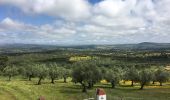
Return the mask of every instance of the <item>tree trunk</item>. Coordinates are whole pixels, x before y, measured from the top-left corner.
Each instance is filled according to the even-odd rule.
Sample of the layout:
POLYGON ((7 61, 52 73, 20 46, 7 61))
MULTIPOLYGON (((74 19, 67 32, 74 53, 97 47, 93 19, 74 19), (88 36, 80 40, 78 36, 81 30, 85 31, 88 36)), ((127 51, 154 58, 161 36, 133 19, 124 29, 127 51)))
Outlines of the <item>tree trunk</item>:
POLYGON ((30 74, 29 79, 30 82, 32 77, 32 76, 30 74))
POLYGON ((131 86, 134 86, 134 81, 132 79, 131 84, 131 86))
POLYGON ((155 81, 153 81, 152 84, 155 84, 155 81))
POLYGON ((66 79, 68 78, 64 77, 64 83, 67 83, 67 80, 66 79))
POLYGON ((93 86, 92 82, 89 82, 88 84, 88 88, 91 89, 93 86))
POLYGON ((115 82, 113 81, 111 82, 112 88, 115 88, 115 82))
POLYGON ((11 75, 9 75, 9 79, 7 80, 11 81, 11 75))
POLYGON ((91 85, 93 88, 94 84, 94 83, 92 83, 91 85))
POLYGON ((143 90, 144 84, 141 84, 141 86, 140 90, 143 90))
POLYGON ((38 83, 38 85, 41 85, 42 76, 41 78, 40 76, 38 83))
POLYGON ((81 91, 85 93, 87 92, 87 90, 86 85, 82 83, 83 90, 81 91))
POLYGON ((51 78, 51 83, 54 84, 54 78, 51 78))
POLYGON ((162 86, 162 82, 160 82, 160 86, 162 86))

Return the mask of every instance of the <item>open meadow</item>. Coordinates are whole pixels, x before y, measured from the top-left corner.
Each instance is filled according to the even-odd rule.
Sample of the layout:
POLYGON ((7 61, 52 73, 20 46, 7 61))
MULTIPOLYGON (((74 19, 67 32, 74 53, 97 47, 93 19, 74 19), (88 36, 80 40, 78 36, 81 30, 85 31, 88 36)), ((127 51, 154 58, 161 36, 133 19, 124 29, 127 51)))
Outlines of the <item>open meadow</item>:
POLYGON ((103 87, 106 92, 107 96, 107 100, 155 100, 169 100, 170 98, 170 83, 163 84, 165 85, 163 86, 158 86, 159 84, 152 85, 146 86, 144 90, 139 90, 139 85, 138 87, 136 83, 136 86, 132 87, 130 86, 130 82, 126 82, 126 84, 121 83, 121 85, 116 87, 115 89, 109 88, 112 86, 108 84, 97 84, 91 89, 86 93, 82 93, 81 90, 81 85, 77 84, 75 84, 69 81, 66 83, 63 82, 63 80, 59 80, 55 81, 55 84, 51 84, 48 79, 44 80, 43 79, 42 85, 36 85, 37 79, 33 79, 32 81, 27 81, 27 80, 16 77, 11 81, 6 80, 6 78, 5 77, 1 77, 0 82, 0 96, 1 100, 38 100, 39 97, 42 96, 48 100, 81 100, 89 98, 95 98, 95 94, 96 90, 95 89, 99 87, 103 87))

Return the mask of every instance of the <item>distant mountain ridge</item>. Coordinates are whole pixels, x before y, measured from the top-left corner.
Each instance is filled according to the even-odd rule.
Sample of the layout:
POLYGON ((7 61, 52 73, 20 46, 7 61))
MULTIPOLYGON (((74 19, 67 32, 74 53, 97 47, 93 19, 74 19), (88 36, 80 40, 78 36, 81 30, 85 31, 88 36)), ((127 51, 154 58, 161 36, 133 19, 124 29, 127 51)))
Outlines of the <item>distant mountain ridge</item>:
POLYGON ((141 43, 140 43, 134 46, 134 49, 166 49, 170 48, 170 43, 161 43, 147 42, 143 42, 141 43))
POLYGON ((163 50, 167 49, 170 50, 170 43, 162 43, 146 42, 141 42, 143 43, 133 44, 121 44, 105 45, 75 45, 65 46, 51 45, 47 45, 31 44, 1 44, 0 47, 0 53, 13 53, 18 52, 16 53, 21 52, 39 52, 47 50, 64 49, 104 49, 119 50, 119 49, 122 50, 163 50))

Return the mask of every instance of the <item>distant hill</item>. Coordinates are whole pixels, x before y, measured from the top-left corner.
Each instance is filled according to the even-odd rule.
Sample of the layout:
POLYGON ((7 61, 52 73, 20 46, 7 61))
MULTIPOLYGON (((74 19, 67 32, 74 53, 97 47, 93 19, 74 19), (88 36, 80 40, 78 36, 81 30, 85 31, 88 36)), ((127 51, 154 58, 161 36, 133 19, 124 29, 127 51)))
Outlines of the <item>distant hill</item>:
POLYGON ((112 45, 112 49, 129 50, 168 50, 166 49, 170 50, 170 43, 160 43, 146 42, 141 42, 143 43, 135 44, 122 44, 112 45))
POLYGON ((0 45, 0 53, 14 53, 31 52, 38 52, 51 50, 62 49, 81 49, 86 50, 84 49, 91 50, 101 49, 106 50, 104 49, 109 50, 107 49, 112 50, 170 50, 170 43, 161 43, 145 42, 141 42, 143 43, 135 44, 122 44, 106 45, 82 45, 64 46, 50 45, 46 45, 30 44, 6 44, 0 45))
POLYGON ((170 43, 161 43, 147 42, 141 42, 143 43, 135 44, 121 44, 107 45, 90 45, 86 46, 88 45, 85 46, 81 45, 83 46, 78 46, 80 49, 80 47, 85 49, 89 48, 94 49, 111 49, 118 50, 116 49, 124 50, 128 50, 126 49, 131 50, 163 50, 167 49, 170 50, 170 43))
POLYGON ((45 45, 31 44, 2 44, 4 45, 0 45, 0 53, 15 53, 30 52, 39 52, 47 50, 53 50, 57 48, 56 46, 50 45, 45 45))
POLYGON ((166 49, 170 49, 170 43, 158 43, 148 42, 144 42, 142 43, 141 43, 134 45, 133 49, 145 50, 146 48, 146 50, 151 49, 159 49, 157 50, 166 49))

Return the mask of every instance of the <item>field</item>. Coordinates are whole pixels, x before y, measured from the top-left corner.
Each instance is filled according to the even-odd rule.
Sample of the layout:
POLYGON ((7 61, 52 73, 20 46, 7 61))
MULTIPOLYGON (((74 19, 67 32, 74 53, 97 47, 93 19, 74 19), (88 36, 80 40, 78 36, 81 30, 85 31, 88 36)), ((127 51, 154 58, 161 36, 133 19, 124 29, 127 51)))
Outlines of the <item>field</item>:
POLYGON ((169 49, 163 52, 162 51, 138 50, 121 50, 93 49, 69 49, 60 48, 55 50, 43 50, 31 52, 11 53, 5 53, 0 55, 0 100, 38 100, 41 96, 45 98, 45 100, 84 100, 90 98, 95 98, 96 90, 98 88, 103 88, 106 92, 107 96, 107 100, 170 100, 170 87, 169 74, 170 58, 170 53, 169 49), (92 89, 87 89, 87 93, 82 91, 83 86, 80 82, 84 82, 88 88, 90 82, 94 82, 92 89), (104 79, 108 81, 108 82, 112 82, 112 79, 115 82, 116 88, 112 89, 113 84, 107 83, 101 83, 99 82, 104 79), (163 76, 160 75, 164 75, 164 81, 168 81, 167 83, 163 83, 163 86, 160 86, 158 78, 163 76), (140 86, 140 82, 144 80, 148 82, 144 85, 144 90, 139 90, 140 86), (52 75, 53 75, 60 80, 55 80, 55 84, 52 84, 50 79, 52 75), (131 86, 131 81, 127 81, 124 84, 122 80, 133 80, 139 83, 134 83, 134 87, 131 86), (38 81, 41 77, 45 78, 41 85, 37 85, 38 81), (69 78, 66 84, 62 78, 69 78), (11 81, 8 81, 8 77, 11 75, 12 76, 11 81), (79 82, 76 84, 70 81, 72 77, 74 82, 79 82), (161 74, 157 72, 159 68, 162 71, 161 74), (31 75, 32 81, 28 81, 28 79, 31 75), (144 70, 146 74, 141 74, 144 70), (155 84, 152 84, 152 81, 155 81, 155 84), (83 79, 85 80, 79 80, 79 78, 83 79), (74 76, 79 76, 78 78, 74 76), (150 84, 147 83, 150 82, 150 84))
POLYGON ((94 98, 95 96, 95 89, 99 87, 103 87, 105 90, 107 94, 107 100, 154 100, 169 100, 170 98, 170 83, 166 83, 163 87, 157 86, 158 84, 147 86, 146 86, 144 90, 139 90, 139 87, 137 83, 135 87, 128 86, 130 85, 130 82, 126 82, 126 84, 121 83, 121 86, 117 86, 117 88, 115 89, 110 88, 110 85, 108 84, 99 84, 95 85, 93 89, 89 90, 88 91, 87 93, 83 93, 81 92, 81 88, 79 84, 75 84, 71 82, 65 83, 63 83, 63 80, 59 80, 55 81, 55 84, 51 84, 49 79, 43 80, 43 85, 36 85, 37 79, 33 79, 32 81, 28 81, 25 79, 20 78, 16 77, 11 81, 7 81, 6 78, 7 77, 1 77, 0 84, 0 96, 1 100, 36 100, 41 96, 45 97, 46 99, 47 100, 81 100, 89 98, 94 98))

